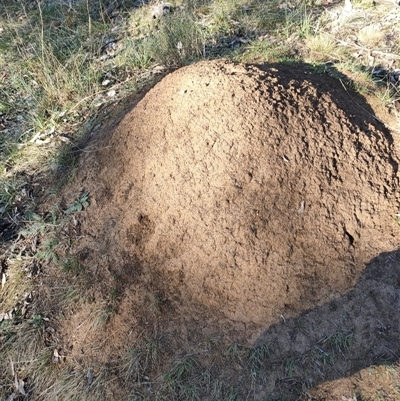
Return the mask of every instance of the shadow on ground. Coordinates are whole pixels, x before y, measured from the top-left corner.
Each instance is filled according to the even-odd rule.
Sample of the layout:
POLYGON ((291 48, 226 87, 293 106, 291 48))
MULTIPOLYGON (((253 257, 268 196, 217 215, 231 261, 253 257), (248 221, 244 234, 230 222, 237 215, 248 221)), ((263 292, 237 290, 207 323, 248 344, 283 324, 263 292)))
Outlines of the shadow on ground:
POLYGON ((312 310, 290 319, 281 316, 282 322, 270 327, 260 335, 254 345, 269 344, 270 354, 266 359, 262 372, 273 395, 278 396, 285 394, 285 400, 296 400, 303 392, 305 387, 312 387, 324 382, 347 377, 369 366, 393 363, 400 359, 400 320, 398 311, 400 307, 400 250, 383 253, 371 260, 353 290, 334 300, 312 310))

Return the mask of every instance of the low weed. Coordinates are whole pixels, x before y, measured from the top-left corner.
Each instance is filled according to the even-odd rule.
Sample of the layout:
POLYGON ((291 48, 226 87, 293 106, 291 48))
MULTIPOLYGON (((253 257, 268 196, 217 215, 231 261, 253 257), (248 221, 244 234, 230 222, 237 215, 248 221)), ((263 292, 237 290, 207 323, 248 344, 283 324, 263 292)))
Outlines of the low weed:
POLYGON ((298 38, 305 38, 312 35, 315 31, 314 16, 310 7, 305 3, 301 3, 295 7, 288 7, 284 9, 284 17, 282 25, 282 32, 285 37, 289 38, 293 35, 298 38))
POLYGON ((87 193, 82 193, 74 202, 70 204, 66 210, 64 210, 64 214, 68 215, 73 213, 80 212, 89 206, 89 194, 87 193))
POLYGON ((362 44, 366 45, 370 47, 377 47, 384 39, 386 34, 385 33, 382 29, 382 27, 378 24, 371 24, 373 25, 369 25, 365 26, 359 30, 358 34, 358 38, 362 44))
POLYGON ((64 271, 73 273, 75 275, 79 275, 83 270, 82 266, 79 261, 78 257, 75 255, 68 255, 63 261, 61 266, 64 271))
POLYGON ((171 369, 165 374, 164 379, 169 385, 173 387, 178 384, 189 378, 193 373, 195 369, 199 364, 196 358, 192 356, 184 356, 184 357, 177 359, 173 364, 171 369))
POLYGON ((107 302, 102 302, 101 304, 96 306, 93 311, 92 314, 91 318, 90 329, 94 331, 102 329, 108 323, 114 312, 113 306, 107 302))
POLYGON ((354 336, 352 332, 350 332, 338 330, 338 331, 333 334, 324 340, 323 342, 329 345, 334 351, 341 353, 344 357, 346 352, 348 352, 352 345, 354 340, 354 336))
POLYGON ((226 391, 223 399, 226 401, 234 401, 238 400, 239 395, 237 390, 234 386, 230 386, 226 391))
POLYGON ((151 369, 156 367, 160 360, 162 351, 161 337, 157 336, 151 336, 143 340, 142 344, 131 348, 124 357, 124 365, 122 370, 125 372, 125 380, 129 382, 137 380, 146 375, 151 369))
POLYGON ((228 358, 236 361, 241 363, 245 354, 246 348, 241 344, 235 341, 229 344, 226 350, 225 354, 228 358))
POLYGON ((172 366, 168 372, 163 375, 163 382, 165 390, 174 397, 175 397, 193 400, 199 399, 200 389, 195 378, 195 373, 200 366, 198 360, 193 356, 188 355, 174 361, 172 366))
POLYGON ((264 343, 266 344, 259 344, 249 349, 247 359, 248 357, 248 364, 253 375, 257 375, 258 374, 266 359, 269 355, 270 353, 270 349, 269 344, 264 343))
MULTIPOLYGON (((118 66, 121 67, 128 66, 135 70, 142 70, 150 68, 154 62, 155 56, 157 50, 152 49, 153 44, 157 49, 156 39, 135 39, 127 38, 127 45, 123 52, 119 56, 117 60, 118 66)), ((162 61, 161 57, 158 61, 162 61)))
MULTIPOLYGON (((69 282, 67 286, 60 291, 59 296, 59 305, 62 311, 69 306, 69 307, 82 301, 82 292, 84 291, 84 287, 79 282, 73 281, 74 282, 69 282)), ((64 312, 60 312, 60 318, 62 319, 65 317, 63 313, 64 312)))
POLYGON ((222 380, 216 379, 211 384, 211 394, 214 400, 215 399, 222 399, 222 397, 224 389, 224 384, 222 380))
POLYGON ((32 325, 33 328, 38 329, 44 325, 44 321, 43 317, 39 314, 35 315, 33 315, 28 321, 28 323, 32 325))
POLYGON ((25 182, 20 178, 14 176, 9 179, 2 177, 0 180, 0 213, 3 215, 10 212, 12 208, 16 206, 26 195, 25 182))
POLYGON ((58 264, 59 260, 57 253, 57 246, 58 246, 60 242, 58 238, 54 236, 47 239, 42 243, 40 247, 38 252, 36 254, 36 258, 37 258, 46 262, 46 263, 50 263, 51 262, 55 264, 58 264))
POLYGON ((144 370, 143 367, 143 359, 145 358, 145 354, 143 352, 142 348, 136 347, 130 349, 127 353, 124 358, 125 362, 122 369, 125 373, 125 380, 128 382, 135 381, 139 381, 142 374, 144 370))
POLYGON ((214 349, 218 349, 219 345, 220 347, 220 341, 222 339, 218 336, 213 336, 204 340, 201 344, 202 348, 203 348, 209 352, 210 352, 214 349))
POLYGON ((283 363, 285 371, 288 377, 292 377, 295 375, 296 369, 296 360, 292 357, 286 357, 283 363))
POLYGON ((327 365, 331 365, 333 362, 333 358, 331 354, 322 349, 318 347, 316 347, 312 352, 312 359, 319 364, 323 365, 323 366, 327 365))

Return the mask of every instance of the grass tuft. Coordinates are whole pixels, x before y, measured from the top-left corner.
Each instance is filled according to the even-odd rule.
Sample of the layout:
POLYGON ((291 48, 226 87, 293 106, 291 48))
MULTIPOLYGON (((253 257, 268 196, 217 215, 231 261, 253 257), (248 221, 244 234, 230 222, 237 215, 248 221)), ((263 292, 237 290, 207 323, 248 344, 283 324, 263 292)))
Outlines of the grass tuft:
POLYGON ((197 370, 200 366, 198 361, 194 356, 188 355, 177 359, 173 362, 172 366, 168 372, 164 374, 163 381, 165 390, 173 397, 195 400, 199 399, 200 388, 196 379, 195 374, 197 370))
POLYGON ((306 44, 310 51, 310 56, 314 61, 329 61, 337 59, 337 52, 336 54, 337 47, 334 39, 329 34, 323 33, 315 36, 311 36, 306 39, 306 44))
POLYGON ((205 43, 204 36, 199 26, 196 22, 194 16, 188 13, 178 12, 168 16, 161 20, 157 29, 147 40, 145 43, 148 53, 152 59, 157 63, 169 66, 181 66, 187 64, 204 56, 204 49, 205 43))
POLYGON ((266 359, 269 355, 270 353, 269 344, 259 344, 254 347, 250 348, 248 351, 248 364, 253 375, 257 375, 258 374, 266 359))
POLYGON ((331 348, 337 352, 341 353, 344 356, 350 349, 354 341, 354 336, 352 332, 346 332, 339 330, 324 340, 324 343, 328 344, 331 348))

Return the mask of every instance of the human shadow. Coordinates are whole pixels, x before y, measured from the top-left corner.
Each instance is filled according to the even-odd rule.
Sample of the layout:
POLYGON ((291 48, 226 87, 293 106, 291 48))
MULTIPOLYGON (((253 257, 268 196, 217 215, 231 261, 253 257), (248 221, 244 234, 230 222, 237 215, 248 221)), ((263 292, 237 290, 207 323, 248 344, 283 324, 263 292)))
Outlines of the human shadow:
POLYGON ((266 391, 274 398, 283 396, 285 400, 297 400, 304 393, 304 389, 316 386, 321 383, 349 376, 369 366, 392 363, 400 359, 400 316, 398 312, 400 308, 400 248, 391 252, 382 253, 371 260, 353 289, 340 297, 292 318, 287 319, 281 315, 282 321, 270 327, 262 333, 253 346, 268 345, 269 355, 264 361, 260 374, 263 378, 266 391))

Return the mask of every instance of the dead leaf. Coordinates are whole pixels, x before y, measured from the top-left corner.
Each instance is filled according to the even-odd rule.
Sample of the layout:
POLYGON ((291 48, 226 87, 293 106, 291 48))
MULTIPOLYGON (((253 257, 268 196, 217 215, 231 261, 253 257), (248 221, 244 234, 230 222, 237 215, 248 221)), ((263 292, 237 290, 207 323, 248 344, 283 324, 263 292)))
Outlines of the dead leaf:
POLYGON ((6 275, 3 271, 2 275, 2 279, 1 281, 2 287, 3 289, 6 282, 7 278, 6 279, 6 275))

